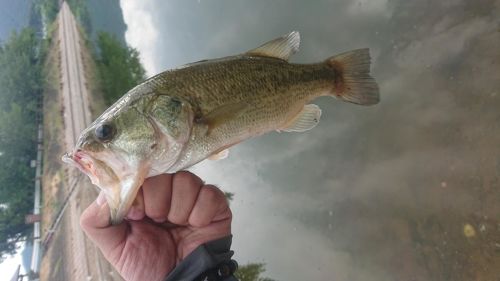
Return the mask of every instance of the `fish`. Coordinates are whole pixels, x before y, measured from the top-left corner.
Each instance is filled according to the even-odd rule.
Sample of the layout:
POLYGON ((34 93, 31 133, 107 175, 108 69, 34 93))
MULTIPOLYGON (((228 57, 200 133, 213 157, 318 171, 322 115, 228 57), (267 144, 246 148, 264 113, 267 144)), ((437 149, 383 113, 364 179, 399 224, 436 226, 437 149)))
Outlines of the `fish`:
POLYGON ((104 194, 110 208, 110 222, 117 225, 124 219, 145 179, 163 173, 176 173, 206 159, 217 160, 226 158, 231 147, 243 141, 272 131, 285 132, 305 132, 315 127, 321 119, 321 109, 311 101, 322 96, 330 96, 342 101, 362 105, 373 105, 379 103, 380 98, 378 85, 370 73, 371 58, 367 48, 354 50, 330 57, 320 62, 308 64, 289 63, 289 58, 299 50, 300 32, 293 31, 242 54, 192 63, 157 74, 131 89, 118 100, 81 133, 73 150, 63 156, 63 161, 75 166, 88 176, 93 184, 99 187, 104 194))

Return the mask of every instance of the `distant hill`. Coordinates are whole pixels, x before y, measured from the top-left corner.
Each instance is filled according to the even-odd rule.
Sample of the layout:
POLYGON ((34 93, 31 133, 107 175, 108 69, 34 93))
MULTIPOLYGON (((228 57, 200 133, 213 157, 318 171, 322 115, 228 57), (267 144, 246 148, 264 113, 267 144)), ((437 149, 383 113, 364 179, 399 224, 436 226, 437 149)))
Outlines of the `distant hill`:
POLYGON ((97 32, 101 31, 105 31, 109 33, 114 34, 121 42, 125 43, 125 32, 127 28, 123 18, 122 10, 120 6, 119 0, 89 0, 87 3, 88 10, 90 15, 92 27, 92 38, 95 42, 97 32))
POLYGON ((0 0, 0 42, 6 41, 14 30, 19 30, 22 28, 27 26, 29 22, 30 14, 31 0, 0 0))

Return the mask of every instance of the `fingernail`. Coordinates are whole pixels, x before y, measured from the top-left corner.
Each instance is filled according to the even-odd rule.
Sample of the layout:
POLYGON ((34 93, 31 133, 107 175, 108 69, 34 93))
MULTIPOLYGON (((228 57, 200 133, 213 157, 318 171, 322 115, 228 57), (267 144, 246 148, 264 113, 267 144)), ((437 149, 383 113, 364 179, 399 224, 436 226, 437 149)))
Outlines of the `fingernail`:
POLYGON ((98 206, 100 206, 106 202, 106 200, 105 196, 103 192, 100 192, 96 200, 95 201, 98 206))

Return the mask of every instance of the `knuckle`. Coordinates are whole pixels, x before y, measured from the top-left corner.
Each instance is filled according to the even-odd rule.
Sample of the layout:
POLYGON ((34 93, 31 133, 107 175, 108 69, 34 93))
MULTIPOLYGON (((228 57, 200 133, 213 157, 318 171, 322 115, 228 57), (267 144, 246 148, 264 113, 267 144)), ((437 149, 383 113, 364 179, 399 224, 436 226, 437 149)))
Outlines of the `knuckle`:
POLYGON ((202 185, 202 181, 200 178, 193 174, 187 171, 183 171, 176 173, 173 180, 173 184, 176 185, 188 187, 199 187, 202 185))
POLYGON ((224 197, 223 193, 216 187, 212 185, 204 185, 200 192, 202 196, 209 201, 217 201, 224 197))
POLYGON ((172 178, 172 175, 170 174, 161 174, 155 177, 159 180, 158 181, 162 183, 166 183, 171 182, 172 178))
POLYGON ((207 190, 205 191, 209 193, 208 195, 210 200, 217 203, 221 206, 229 206, 228 200, 224 192, 216 186, 212 185, 207 185, 207 190))
POLYGON ((147 189, 152 188, 156 188, 159 183, 161 184, 165 184, 170 182, 172 178, 172 175, 170 174, 162 174, 158 175, 151 177, 145 179, 143 184, 142 187, 147 189))

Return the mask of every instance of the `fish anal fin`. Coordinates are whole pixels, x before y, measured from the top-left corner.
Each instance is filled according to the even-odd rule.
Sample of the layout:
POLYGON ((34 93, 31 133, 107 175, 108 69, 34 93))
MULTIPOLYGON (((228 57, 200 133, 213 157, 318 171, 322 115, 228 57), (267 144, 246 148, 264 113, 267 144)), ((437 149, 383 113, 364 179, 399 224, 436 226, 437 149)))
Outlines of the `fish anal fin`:
POLYGON ((242 115, 249 103, 243 102, 236 102, 238 103, 233 103, 222 106, 216 109, 204 116, 197 118, 196 122, 204 124, 207 126, 207 130, 206 134, 210 134, 211 131, 221 125, 230 121, 242 115))
POLYGON ((281 59, 287 61, 289 57, 298 51, 300 43, 300 35, 298 31, 293 31, 281 37, 275 39, 247 52, 246 51, 246 55, 255 56, 271 57, 281 59))
POLYGON ((210 160, 221 160, 227 158, 229 154, 229 150, 227 149, 225 149, 223 150, 213 154, 207 158, 210 160))
POLYGON ((305 105, 301 112, 298 114, 288 122, 286 123, 284 127, 280 129, 280 131, 293 132, 303 132, 311 129, 315 127, 319 123, 321 115, 321 109, 317 105, 313 104, 305 105))

